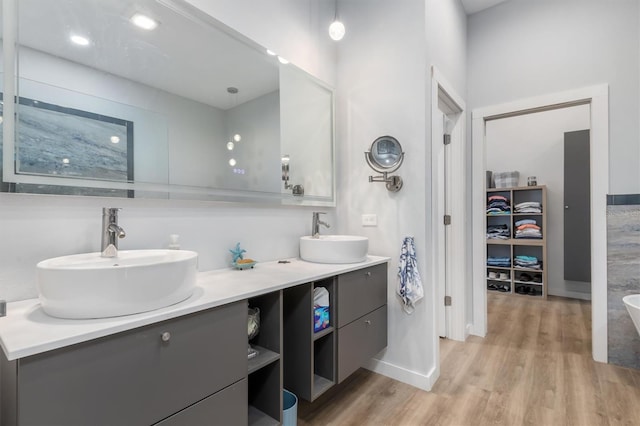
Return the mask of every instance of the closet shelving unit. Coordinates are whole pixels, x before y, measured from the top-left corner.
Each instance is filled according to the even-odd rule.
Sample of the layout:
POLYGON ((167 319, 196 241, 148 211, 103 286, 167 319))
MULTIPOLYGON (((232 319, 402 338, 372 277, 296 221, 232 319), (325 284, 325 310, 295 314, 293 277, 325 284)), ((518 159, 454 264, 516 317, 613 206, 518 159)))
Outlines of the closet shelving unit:
POLYGON ((505 224, 509 226, 510 239, 486 239, 487 258, 491 256, 498 257, 509 257, 511 263, 509 267, 486 266, 486 278, 488 291, 500 291, 506 294, 518 295, 525 295, 529 297, 547 298, 547 273, 548 269, 547 256, 547 203, 546 185, 535 186, 504 188, 495 188, 487 189, 486 202, 491 195, 501 195, 509 200, 512 211, 508 214, 486 214, 486 226, 505 224), (515 238, 516 222, 522 219, 533 219, 541 229, 542 239, 515 238), (521 255, 536 257, 541 264, 541 269, 522 268, 514 264, 515 257, 521 255), (517 204, 534 200, 541 204, 542 213, 515 213, 514 209, 517 204), (490 278, 491 273, 495 274, 496 278, 490 278))

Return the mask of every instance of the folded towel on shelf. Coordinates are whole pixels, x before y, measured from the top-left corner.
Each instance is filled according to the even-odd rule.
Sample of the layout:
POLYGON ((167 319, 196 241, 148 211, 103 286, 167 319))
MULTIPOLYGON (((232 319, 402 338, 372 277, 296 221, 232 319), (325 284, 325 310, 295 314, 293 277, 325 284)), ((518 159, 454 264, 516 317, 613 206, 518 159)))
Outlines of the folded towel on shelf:
POLYGON ((424 296, 424 292, 420 275, 418 270, 414 239, 413 237, 405 237, 402 244, 398 272, 398 281, 397 294, 400 296, 405 312, 411 315, 415 309, 415 303, 424 296))
POLYGON ((487 258, 487 264, 488 266, 501 267, 511 267, 511 258, 509 257, 494 257, 490 256, 488 257, 487 258))
POLYGON ((515 222, 515 226, 518 227, 523 225, 530 224, 537 225, 537 224, 536 220, 532 219, 522 219, 515 222))
POLYGON ((497 225, 491 225, 487 226, 487 234, 486 232, 487 239, 509 239, 510 235, 509 226, 505 224, 501 224, 497 225))
POLYGON ((509 200, 506 197, 498 195, 493 195, 488 197, 487 204, 486 213, 490 215, 509 214, 511 213, 511 208, 509 200))
POLYGON ((514 258, 514 267, 518 268, 533 269, 540 270, 542 265, 541 266, 540 262, 537 257, 531 256, 519 255, 514 258))
POLYGON ((525 202, 519 203, 514 206, 514 212, 517 213, 541 213, 542 211, 542 207, 540 203, 541 202, 536 202, 533 201, 529 202, 525 202))

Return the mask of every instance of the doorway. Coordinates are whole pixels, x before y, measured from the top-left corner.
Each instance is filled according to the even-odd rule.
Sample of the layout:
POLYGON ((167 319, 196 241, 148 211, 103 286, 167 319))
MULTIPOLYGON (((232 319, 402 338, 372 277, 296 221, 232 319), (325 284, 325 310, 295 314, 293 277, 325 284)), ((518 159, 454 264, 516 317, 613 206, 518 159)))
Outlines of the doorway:
MULTIPOLYGON (((542 262, 541 269, 545 276, 544 284, 527 286, 514 281, 515 287, 512 291, 535 288, 544 289, 540 293, 577 299, 590 300, 590 278, 584 279, 590 275, 590 254, 589 227, 583 228, 584 222, 589 216, 588 139, 585 147, 583 136, 589 133, 590 123, 590 104, 578 105, 495 118, 486 122, 486 168, 494 172, 518 171, 520 175, 516 186, 525 187, 530 177, 537 185, 546 187, 546 199, 542 208, 546 224, 542 223, 542 217, 513 214, 513 222, 517 224, 518 220, 533 219, 542 227, 540 239, 509 240, 518 242, 512 255, 528 253, 534 257, 546 251, 547 262, 542 262), (535 248, 529 244, 542 244, 535 248), (571 183, 572 176, 578 181, 571 183), (566 153, 568 147, 573 148, 566 153)), ((512 236, 517 231, 514 226, 506 232, 512 236)), ((523 191, 517 191, 519 201, 523 201, 523 191)), ((511 206, 516 212, 516 201, 512 200, 511 206)), ((515 274, 529 276, 530 271, 515 274)), ((492 217, 491 223, 495 223, 497 218, 492 217)), ((492 245, 492 250, 499 248, 492 245)))
POLYGON ((466 221, 465 186, 467 174, 465 168, 465 104, 434 66, 432 68, 432 106, 431 113, 432 135, 432 199, 435 216, 432 222, 432 254, 432 278, 435 285, 436 311, 436 331, 439 336, 462 341, 468 336, 466 309, 468 305, 465 290, 466 250, 468 233, 465 232, 466 221))
POLYGON ((487 330, 487 312, 485 283, 486 253, 484 246, 486 239, 484 221, 486 177, 486 126, 487 122, 500 117, 512 116, 585 104, 590 104, 591 139, 590 152, 591 179, 590 186, 591 210, 591 260, 592 329, 593 357, 596 361, 607 362, 607 266, 606 243, 606 196, 608 188, 608 85, 601 85, 517 101, 510 103, 474 110, 472 116, 472 150, 473 154, 472 171, 473 287, 473 319, 472 334, 484 336, 487 330))

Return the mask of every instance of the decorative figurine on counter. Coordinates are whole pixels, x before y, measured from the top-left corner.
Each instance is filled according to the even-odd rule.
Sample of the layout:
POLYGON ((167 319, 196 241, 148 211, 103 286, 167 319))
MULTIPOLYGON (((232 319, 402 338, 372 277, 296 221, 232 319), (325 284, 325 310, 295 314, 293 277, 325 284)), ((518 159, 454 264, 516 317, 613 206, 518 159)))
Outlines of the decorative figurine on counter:
POLYGON ((247 251, 240 247, 240 243, 238 242, 235 247, 235 249, 228 250, 231 252, 233 257, 232 262, 232 266, 239 270, 253 268, 257 262, 252 259, 244 259, 244 254, 247 251))

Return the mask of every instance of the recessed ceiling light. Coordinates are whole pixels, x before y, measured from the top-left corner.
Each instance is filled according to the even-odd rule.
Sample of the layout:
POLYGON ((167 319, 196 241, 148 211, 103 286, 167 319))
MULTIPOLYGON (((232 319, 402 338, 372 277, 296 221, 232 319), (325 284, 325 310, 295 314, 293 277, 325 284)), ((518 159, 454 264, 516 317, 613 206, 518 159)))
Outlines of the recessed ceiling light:
POLYGON ((119 143, 120 141, 120 137, 116 136, 111 136, 110 139, 111 142, 115 144, 119 143))
POLYGON ((135 13, 130 19, 133 24, 143 29, 147 30, 151 30, 155 29, 158 25, 158 21, 155 20, 143 14, 139 13, 135 13))
POLYGON ((228 142, 226 146, 229 151, 233 150, 235 145, 234 144, 231 140, 230 142, 228 142))
POLYGON ((71 161, 67 158, 63 158, 62 161, 63 164, 69 164, 70 162, 71 161))
POLYGON ((87 46, 90 44, 90 40, 88 38, 78 35, 71 35, 70 40, 74 43, 81 46, 87 46))
POLYGON ((241 136, 239 134, 235 134, 233 137, 234 141, 237 142, 241 141, 241 136))
POLYGON ((232 158, 229 161, 229 165, 233 167, 234 166, 237 164, 236 160, 232 158))

